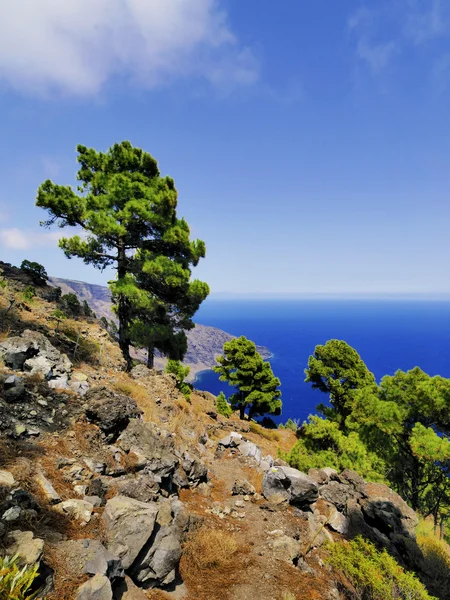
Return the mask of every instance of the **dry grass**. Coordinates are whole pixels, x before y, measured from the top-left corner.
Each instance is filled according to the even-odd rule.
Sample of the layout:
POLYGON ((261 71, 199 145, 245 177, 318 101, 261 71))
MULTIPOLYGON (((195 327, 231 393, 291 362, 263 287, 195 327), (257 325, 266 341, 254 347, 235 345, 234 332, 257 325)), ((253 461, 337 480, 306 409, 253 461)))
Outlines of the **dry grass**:
POLYGON ((77 588, 90 578, 88 575, 80 576, 74 574, 64 556, 63 558, 53 545, 46 545, 43 557, 46 563, 55 571, 54 586, 54 591, 48 596, 48 600, 73 600, 77 588))
POLYGON ((173 597, 160 590, 151 590, 146 592, 147 597, 151 600, 169 600, 173 597))
POLYGON ((259 435, 269 441, 278 442, 280 441, 280 434, 278 430, 274 429, 267 429, 252 421, 250 423, 250 431, 255 434, 259 435))
POLYGON ((139 407, 143 412, 144 420, 147 421, 155 421, 155 411, 156 407, 154 401, 144 386, 138 382, 129 378, 124 375, 122 378, 118 379, 113 383, 112 388, 119 393, 130 397, 134 399, 139 407))
POLYGON ((262 494, 262 485, 263 473, 257 470, 245 465, 241 467, 246 479, 253 485, 257 493, 262 494))
POLYGON ((248 548, 240 544, 234 535, 225 531, 204 526, 191 534, 184 548, 180 564, 180 571, 183 579, 189 591, 189 599, 204 600, 226 600, 230 588, 240 582, 245 575, 243 556, 248 552, 248 548))

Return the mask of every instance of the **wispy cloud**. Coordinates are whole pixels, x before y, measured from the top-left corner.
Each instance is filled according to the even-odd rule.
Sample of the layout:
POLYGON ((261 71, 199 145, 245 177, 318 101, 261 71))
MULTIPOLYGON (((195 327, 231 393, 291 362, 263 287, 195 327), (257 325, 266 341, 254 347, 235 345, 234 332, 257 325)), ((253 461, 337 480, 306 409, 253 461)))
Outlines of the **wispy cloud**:
POLYGON ((37 232, 22 230, 15 228, 5 228, 0 230, 0 245, 6 248, 16 250, 26 250, 37 246, 42 247, 46 247, 56 246, 58 239, 62 236, 61 232, 37 232))
POLYGON ((441 0, 387 0, 378 4, 376 8, 364 6, 351 14, 348 20, 348 27, 355 45, 357 58, 365 63, 373 74, 379 74, 387 68, 396 56, 401 54, 409 46, 418 46, 450 33, 450 7, 443 4, 441 0))
POLYGON ((409 4, 410 8, 406 18, 404 30, 405 37, 417 45, 441 36, 449 32, 448 9, 445 10, 441 0, 427 0, 426 3, 420 0, 410 0, 409 4))
POLYGON ((19 91, 38 94, 61 93, 75 95, 97 95, 114 76, 142 87, 153 87, 166 83, 174 78, 200 77, 219 87, 253 84, 258 78, 259 65, 251 49, 241 44, 231 28, 225 11, 220 8, 219 0, 63 0, 15 0, 11 2, 2 2, 0 8, 0 81, 19 91))

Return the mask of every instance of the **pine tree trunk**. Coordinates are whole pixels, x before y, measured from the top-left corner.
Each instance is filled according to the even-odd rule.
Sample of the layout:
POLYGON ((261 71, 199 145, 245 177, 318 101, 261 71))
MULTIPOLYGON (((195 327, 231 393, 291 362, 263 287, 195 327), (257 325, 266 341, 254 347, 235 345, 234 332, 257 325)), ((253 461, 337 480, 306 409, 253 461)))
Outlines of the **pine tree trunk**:
MULTIPOLYGON (((119 338, 119 346, 126 363, 126 371, 129 372, 132 367, 132 361, 130 353, 130 341, 128 332, 129 318, 129 311, 127 298, 122 294, 118 295, 117 303, 118 307, 117 314, 119 322, 118 334, 119 338)), ((123 242, 119 244, 118 251, 118 280, 122 279, 127 275, 126 262, 126 256, 124 243, 123 242)))
POLYGON ((154 346, 152 343, 150 346, 149 344, 147 351, 148 351, 147 358, 147 366, 149 369, 153 369, 154 367, 154 346))
POLYGON ((243 404, 241 404, 239 408, 240 414, 240 419, 243 420, 245 419, 245 405, 243 404))
POLYGON ((420 466, 417 459, 413 459, 413 465, 411 483, 411 491, 412 489, 411 498, 411 506, 416 512, 419 508, 419 492, 420 474, 419 472, 420 466))

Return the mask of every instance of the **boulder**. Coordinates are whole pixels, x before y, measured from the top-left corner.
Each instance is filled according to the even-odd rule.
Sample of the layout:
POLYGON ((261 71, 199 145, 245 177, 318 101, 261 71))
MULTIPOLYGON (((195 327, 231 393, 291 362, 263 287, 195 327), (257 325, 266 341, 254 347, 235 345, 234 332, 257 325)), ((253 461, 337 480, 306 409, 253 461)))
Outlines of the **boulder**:
POLYGON ((312 503, 318 498, 318 486, 314 480, 304 473, 296 469, 289 467, 279 467, 283 472, 289 481, 289 502, 293 505, 299 506, 312 503))
POLYGON ((252 442, 246 441, 248 442, 241 443, 238 447, 239 452, 245 457, 253 458, 257 463, 260 463, 262 459, 262 451, 260 447, 256 444, 252 442))
POLYGON ((103 575, 98 574, 86 582, 79 588, 75 597, 75 600, 112 600, 113 597, 111 585, 109 579, 103 575))
POLYGON ((6 402, 13 403, 17 402, 23 399, 26 395, 24 378, 13 375, 7 377, 3 384, 4 390, 3 396, 6 402))
POLYGON ((183 456, 182 467, 186 474, 190 484, 197 485, 198 483, 207 481, 208 477, 208 470, 206 466, 199 460, 191 455, 187 452, 184 452, 183 456))
POLYGON ((232 488, 232 495, 253 495, 257 492, 255 488, 247 479, 240 478, 235 481, 232 488))
POLYGON ((232 431, 229 435, 223 438, 218 442, 219 446, 225 447, 229 447, 233 448, 238 447, 243 440, 242 435, 238 433, 232 431))
POLYGON ((127 427, 131 419, 135 419, 143 413, 137 406, 135 400, 127 396, 116 393, 104 386, 92 388, 86 393, 85 398, 88 405, 85 413, 88 420, 97 425, 107 437, 109 441, 115 440, 120 433, 127 427))
POLYGON ((117 496, 107 501, 102 518, 105 528, 105 534, 109 551, 120 558, 125 569, 130 567, 152 535, 158 510, 158 505, 145 503, 123 496, 117 496))
POLYGON ((55 550, 65 563, 70 565, 74 575, 81 578, 84 574, 94 575, 99 574, 105 576, 111 580, 115 580, 124 576, 124 571, 120 559, 108 551, 99 540, 88 539, 79 539, 59 542, 54 545, 55 550))
POLYGON ((139 474, 133 477, 128 478, 117 483, 117 493, 120 495, 135 499, 145 503, 157 500, 160 490, 159 483, 161 479, 156 477, 151 473, 147 474, 139 474))
POLYGON ((8 540, 9 544, 8 553, 12 555, 18 555, 22 564, 32 565, 38 562, 43 554, 44 546, 44 540, 37 538, 36 539, 31 531, 26 531, 14 530, 9 533, 8 540))
POLYGON ((309 469, 308 474, 317 484, 322 485, 328 483, 332 479, 337 479, 338 474, 336 470, 328 467, 319 469, 315 468, 309 469))
POLYGON ((332 480, 328 483, 320 487, 319 490, 320 496, 335 506, 340 511, 346 513, 347 504, 350 499, 357 499, 361 497, 361 494, 354 489, 351 485, 332 480))
POLYGON ((71 499, 60 503, 56 507, 57 510, 62 513, 67 515, 70 519, 74 519, 83 525, 87 524, 91 519, 92 513, 94 508, 92 504, 84 500, 78 499, 71 499))
POLYGON ((383 484, 373 483, 364 483, 365 498, 359 502, 366 522, 388 536, 392 534, 398 534, 408 537, 415 538, 415 529, 418 523, 418 519, 417 515, 398 494, 383 484))
POLYGON ((266 471, 263 477, 262 484, 262 494, 268 501, 274 496, 283 500, 289 500, 289 494, 288 489, 290 482, 280 466, 280 468, 273 467, 266 471))
POLYGON ((7 366, 15 370, 21 370, 30 372, 32 374, 40 374, 49 381, 55 380, 66 385, 72 369, 72 365, 66 355, 58 351, 43 334, 36 331, 26 330, 20 336, 10 337, 0 343, 0 356, 4 361, 7 366))
POLYGON ((276 536, 274 539, 270 540, 268 544, 276 559, 285 561, 291 564, 298 558, 301 550, 301 546, 299 542, 293 538, 283 534, 276 536))
POLYGON ((160 431, 151 423, 145 423, 141 420, 131 419, 126 429, 122 433, 117 441, 117 445, 126 453, 134 453, 145 467, 145 472, 151 472, 160 477, 171 477, 179 463, 179 459, 174 455, 174 442, 172 437, 165 432, 160 431))
POLYGON ((180 540, 181 533, 177 527, 166 526, 160 528, 156 535, 152 544, 146 553, 138 562, 133 565, 133 573, 136 580, 140 583, 145 583, 145 585, 154 584, 167 585, 175 580, 175 570, 178 564, 182 554, 182 550, 180 540))

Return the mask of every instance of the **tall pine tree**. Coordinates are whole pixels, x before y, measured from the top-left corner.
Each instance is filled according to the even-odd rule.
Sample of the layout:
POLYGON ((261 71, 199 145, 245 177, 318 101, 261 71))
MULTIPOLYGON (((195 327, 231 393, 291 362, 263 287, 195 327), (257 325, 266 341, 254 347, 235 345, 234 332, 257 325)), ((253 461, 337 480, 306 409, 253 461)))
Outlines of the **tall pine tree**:
POLYGON ((128 370, 131 366, 130 351, 132 322, 136 315, 135 308, 144 306, 150 296, 159 299, 158 290, 145 290, 138 284, 142 272, 152 272, 161 260, 166 266, 170 261, 183 264, 188 269, 197 265, 200 259, 205 256, 205 243, 199 240, 191 241, 189 227, 185 220, 177 217, 177 192, 173 179, 161 176, 155 159, 150 154, 125 142, 114 144, 105 154, 81 145, 77 147, 80 166, 77 177, 80 183, 77 194, 72 187, 59 185, 47 180, 39 187, 36 204, 49 212, 49 219, 42 224, 49 226, 56 223, 60 227, 72 226, 82 228, 87 236, 75 235, 69 238, 62 238, 59 244, 68 258, 77 257, 101 270, 111 266, 117 270, 117 279, 110 284, 119 323, 119 342, 128 370))
POLYGON ((214 367, 214 371, 220 375, 220 381, 226 381, 237 390, 229 399, 231 405, 240 410, 240 419, 244 419, 247 408, 249 420, 255 416, 266 414, 280 415, 282 407, 280 386, 280 380, 274 376, 269 362, 264 361, 253 342, 242 336, 225 343, 223 348, 224 354, 217 358, 218 366, 214 367))

